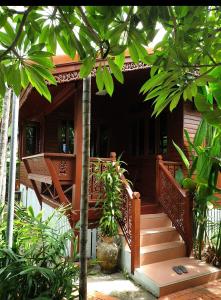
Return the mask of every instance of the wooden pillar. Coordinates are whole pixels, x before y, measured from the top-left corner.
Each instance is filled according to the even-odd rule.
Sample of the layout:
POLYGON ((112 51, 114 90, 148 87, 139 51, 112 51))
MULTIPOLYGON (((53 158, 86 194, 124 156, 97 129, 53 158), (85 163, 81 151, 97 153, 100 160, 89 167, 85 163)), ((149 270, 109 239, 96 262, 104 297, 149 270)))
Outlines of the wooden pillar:
POLYGON ((77 82, 79 86, 78 87, 76 94, 75 92, 75 97, 74 102, 75 100, 74 109, 74 147, 74 154, 76 155, 76 159, 75 180, 75 189, 73 190, 72 197, 72 208, 75 210, 80 210, 81 186, 82 163, 82 101, 81 103, 82 95, 82 88, 79 88, 82 86, 82 82, 77 82))
POLYGON ((192 249, 193 245, 193 196, 189 193, 191 192, 187 191, 186 194, 184 210, 184 227, 186 238, 186 256, 190 257, 192 249))
POLYGON ((139 192, 135 192, 133 193, 132 206, 132 232, 131 251, 131 273, 134 274, 134 271, 135 269, 140 267, 140 212, 141 208, 140 206, 141 202, 140 198, 140 194, 139 192))

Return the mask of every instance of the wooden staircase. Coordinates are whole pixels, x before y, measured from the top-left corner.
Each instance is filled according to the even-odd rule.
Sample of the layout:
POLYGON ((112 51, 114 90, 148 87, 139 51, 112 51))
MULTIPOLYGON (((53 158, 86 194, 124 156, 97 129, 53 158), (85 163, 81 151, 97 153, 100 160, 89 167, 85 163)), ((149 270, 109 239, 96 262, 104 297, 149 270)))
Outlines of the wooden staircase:
MULTIPOLYGON (((190 287, 202 284, 215 279, 221 276, 221 270, 199 261, 192 258, 186 257, 186 247, 184 242, 166 214, 162 213, 155 214, 151 214, 141 215, 140 220, 140 267, 135 269, 134 274, 134 279, 157 297, 161 296, 190 287), (187 274, 178 275, 171 267, 179 265, 183 265, 187 268, 188 272, 187 274)), ((128 254, 131 251, 127 248, 128 254)))

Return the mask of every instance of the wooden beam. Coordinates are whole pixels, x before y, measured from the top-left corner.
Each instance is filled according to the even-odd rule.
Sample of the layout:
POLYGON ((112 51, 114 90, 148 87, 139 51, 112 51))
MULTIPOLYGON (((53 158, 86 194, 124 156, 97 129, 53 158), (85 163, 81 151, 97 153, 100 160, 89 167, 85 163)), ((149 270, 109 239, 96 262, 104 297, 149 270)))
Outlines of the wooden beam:
POLYGON ((51 175, 52 181, 59 197, 61 204, 62 202, 65 206, 66 205, 70 204, 62 189, 61 185, 59 181, 58 176, 54 167, 52 160, 49 158, 45 158, 45 161, 47 165, 49 172, 51 175))
MULTIPOLYGON (((39 202, 42 208, 42 199, 40 193, 36 184, 34 180, 32 179, 30 180, 32 185, 37 197, 39 202)), ((30 166, 29 165, 28 160, 24 159, 23 160, 24 164, 28 174, 32 173, 31 172, 30 166)))

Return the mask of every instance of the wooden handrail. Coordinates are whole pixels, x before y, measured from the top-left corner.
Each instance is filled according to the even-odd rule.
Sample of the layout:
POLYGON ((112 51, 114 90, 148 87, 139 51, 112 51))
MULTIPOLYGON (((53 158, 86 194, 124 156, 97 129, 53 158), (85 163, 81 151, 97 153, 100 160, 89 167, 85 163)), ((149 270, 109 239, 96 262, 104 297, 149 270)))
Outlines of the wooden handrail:
POLYGON ((45 152, 47 153, 41 153, 29 156, 23 157, 22 156, 22 160, 35 158, 42 157, 73 157, 73 158, 77 156, 75 154, 61 153, 49 153, 45 152))
MULTIPOLYGON (((124 175, 119 173, 123 187, 122 196, 122 201, 123 201, 121 209, 123 217, 119 221, 119 223, 125 238, 131 251, 131 273, 134 273, 135 268, 140 268, 140 217, 141 207, 140 192, 133 192, 124 175)), ((120 169, 116 166, 117 170, 120 169)))
MULTIPOLYGON (((168 216, 171 220, 173 224, 182 237, 186 244, 186 251, 188 257, 191 253, 192 247, 192 199, 189 192, 186 190, 181 188, 180 186, 167 168, 165 164, 169 163, 163 161, 162 156, 158 155, 156 165, 156 195, 157 199, 163 207, 164 211, 168 216)), ((170 162, 170 165, 180 165, 179 163, 175 162, 170 162)))
MULTIPOLYGON (((166 175, 168 179, 174 187, 175 189, 179 190, 179 192, 184 196, 182 197, 187 197, 187 190, 182 189, 175 179, 171 174, 165 166, 164 163, 165 162, 159 161, 159 165, 162 170, 166 175)), ((172 163, 171 161, 170 163, 172 163)))

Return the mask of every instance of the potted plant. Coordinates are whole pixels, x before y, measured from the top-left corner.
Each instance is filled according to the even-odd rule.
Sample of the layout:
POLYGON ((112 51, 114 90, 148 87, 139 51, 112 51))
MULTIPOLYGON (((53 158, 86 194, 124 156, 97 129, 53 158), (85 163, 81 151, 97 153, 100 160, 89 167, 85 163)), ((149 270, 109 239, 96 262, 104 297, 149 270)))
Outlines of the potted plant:
POLYGON ((116 242, 116 239, 118 235, 118 219, 122 217, 121 208, 121 195, 122 183, 120 177, 120 175, 126 170, 120 167, 121 162, 122 163, 119 159, 115 162, 106 162, 104 170, 100 171, 99 162, 97 164, 96 172, 96 176, 97 180, 102 186, 103 191, 99 198, 98 202, 102 208, 101 217, 99 223, 99 241, 97 245, 97 258, 103 272, 106 273, 111 273, 116 270, 118 259, 119 248, 116 242))

